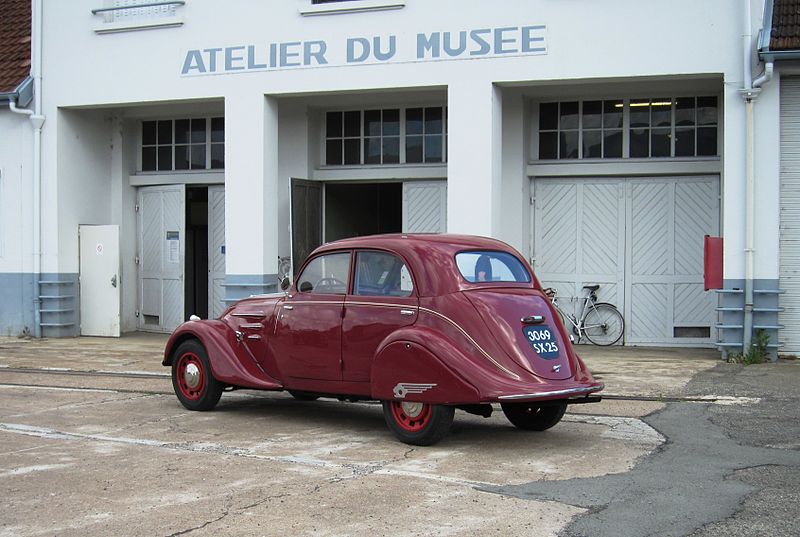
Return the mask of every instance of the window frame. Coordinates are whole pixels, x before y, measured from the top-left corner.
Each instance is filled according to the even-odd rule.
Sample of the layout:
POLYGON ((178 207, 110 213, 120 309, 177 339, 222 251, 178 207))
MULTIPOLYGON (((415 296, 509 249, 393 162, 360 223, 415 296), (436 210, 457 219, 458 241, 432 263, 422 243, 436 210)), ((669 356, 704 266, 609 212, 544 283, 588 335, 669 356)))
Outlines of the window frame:
POLYGON ((211 115, 142 119, 138 121, 137 166, 136 174, 186 174, 225 171, 225 119, 224 115, 211 115), (205 155, 204 160, 204 167, 198 168, 192 168, 191 157, 191 146, 204 146, 205 155), (191 142, 191 122, 203 120, 205 124, 204 132, 204 142, 191 142), (159 169, 158 162, 158 151, 159 147, 170 147, 171 163, 169 169, 159 169), (176 168, 176 151, 177 147, 186 147, 189 161, 189 168, 180 169, 176 168), (158 139, 158 125, 162 122, 169 122, 171 130, 171 139, 169 143, 165 144, 160 143, 158 139), (152 147, 156 148, 155 169, 144 169, 144 149, 152 147), (156 123, 156 144, 144 144, 144 132, 146 123, 156 123), (176 122, 189 121, 188 141, 177 142, 176 122), (213 121, 222 119, 222 141, 212 141, 213 121), (213 167, 212 148, 216 147, 222 147, 223 158, 221 167, 213 167))
MULTIPOLYGON (((506 286, 510 284, 513 285, 530 285, 535 281, 533 273, 527 268, 525 263, 518 257, 510 252, 502 250, 482 249, 468 249, 456 252, 453 257, 453 261, 455 265, 456 270, 463 281, 471 285, 481 285, 494 284, 506 286), (461 269, 458 263, 458 257, 465 254, 477 254, 481 255, 488 254, 499 254, 510 257, 519 263, 519 266, 527 277, 526 281, 497 280, 475 281, 470 281, 461 269)), ((507 266, 510 272, 513 274, 511 268, 507 266)))
POLYGON ((414 273, 409 264, 401 255, 393 251, 370 248, 358 249, 353 252, 353 258, 351 267, 352 277, 349 296, 365 298, 401 299, 417 297, 417 287, 414 273), (412 287, 409 293, 405 295, 371 295, 357 294, 356 280, 358 275, 358 258, 359 254, 370 254, 368 253, 377 254, 390 255, 399 260, 408 272, 411 280, 412 287))
POLYGON ((352 250, 336 250, 323 252, 310 258, 304 263, 295 280, 295 289, 298 294, 303 296, 310 295, 319 295, 344 297, 350 294, 352 290, 353 269, 354 259, 352 250), (345 283, 345 289, 343 293, 320 293, 314 288, 305 292, 300 289, 303 274, 308 270, 309 266, 317 260, 329 256, 335 256, 337 255, 344 255, 348 257, 348 266, 347 275, 345 283))

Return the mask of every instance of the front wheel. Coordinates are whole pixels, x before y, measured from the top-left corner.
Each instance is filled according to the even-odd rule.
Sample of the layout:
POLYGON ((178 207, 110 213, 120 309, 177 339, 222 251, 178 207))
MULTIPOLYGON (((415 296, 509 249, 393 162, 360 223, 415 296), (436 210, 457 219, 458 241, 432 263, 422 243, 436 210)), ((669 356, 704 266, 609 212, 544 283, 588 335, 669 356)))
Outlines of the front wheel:
POLYGON ((504 413, 510 422, 518 428, 531 431, 544 431, 554 426, 561 420, 565 413, 567 407, 566 403, 558 404, 539 405, 530 403, 503 403, 501 406, 504 413))
POLYGON ((218 402, 224 388, 223 384, 216 380, 213 376, 206 350, 198 340, 189 340, 184 342, 178 347, 173 355, 172 364, 172 381, 174 390, 179 400, 183 406, 190 410, 211 410, 218 402))
POLYGON ((399 440, 407 444, 425 446, 432 445, 440 441, 449 431, 453 421, 455 407, 416 402, 382 401, 384 417, 388 427, 399 440))
POLYGON ((606 303, 595 303, 589 310, 584 319, 583 331, 591 343, 601 346, 609 346, 615 344, 622 338, 624 329, 624 318, 614 305, 606 303))

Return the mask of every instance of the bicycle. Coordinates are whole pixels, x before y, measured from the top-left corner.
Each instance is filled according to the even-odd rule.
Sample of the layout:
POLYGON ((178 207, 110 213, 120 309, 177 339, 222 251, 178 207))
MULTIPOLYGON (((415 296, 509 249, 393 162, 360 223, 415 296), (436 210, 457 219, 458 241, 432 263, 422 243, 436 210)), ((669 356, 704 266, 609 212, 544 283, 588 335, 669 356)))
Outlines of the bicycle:
POLYGON ((589 292, 583 299, 580 316, 565 312, 558 304, 557 290, 553 288, 548 288, 544 290, 546 294, 560 315, 565 326, 567 319, 572 326, 572 331, 577 337, 578 344, 584 335, 592 343, 599 346, 609 346, 615 344, 622 338, 624 330, 624 317, 612 303, 597 302, 597 291, 600 285, 587 285, 582 287, 589 292))

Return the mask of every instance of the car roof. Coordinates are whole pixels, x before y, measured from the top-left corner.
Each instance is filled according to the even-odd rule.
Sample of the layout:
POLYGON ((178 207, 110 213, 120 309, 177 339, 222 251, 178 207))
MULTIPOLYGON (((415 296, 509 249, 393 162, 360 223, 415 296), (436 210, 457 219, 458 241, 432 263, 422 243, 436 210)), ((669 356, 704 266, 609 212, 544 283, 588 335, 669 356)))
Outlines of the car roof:
MULTIPOLYGON (((527 267, 523 258, 514 248, 499 240, 479 236, 452 234, 382 234, 344 239, 325 244, 317 248, 312 255, 346 249, 370 249, 387 250, 398 254, 407 261, 414 277, 419 296, 434 296, 452 293, 461 290, 486 285, 470 283, 463 279, 454 261, 456 252, 472 250, 490 250, 507 252, 515 256, 527 267)), ((529 284, 509 284, 515 286, 532 287, 533 281, 529 284)))

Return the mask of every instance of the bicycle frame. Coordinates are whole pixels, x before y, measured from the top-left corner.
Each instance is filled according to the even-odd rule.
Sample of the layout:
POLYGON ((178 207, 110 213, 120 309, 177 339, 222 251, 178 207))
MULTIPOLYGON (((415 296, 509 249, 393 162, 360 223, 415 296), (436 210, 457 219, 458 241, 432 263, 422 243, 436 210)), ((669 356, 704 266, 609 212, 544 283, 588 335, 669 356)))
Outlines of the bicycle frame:
POLYGON ((558 296, 554 295, 551 300, 553 305, 563 318, 569 321, 573 328, 573 333, 578 336, 576 343, 580 343, 586 328, 585 323, 586 316, 596 301, 597 297, 594 291, 590 291, 588 295, 582 298, 583 302, 579 316, 564 311, 558 303, 558 296))

